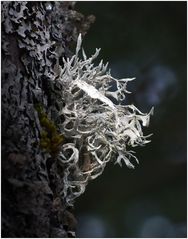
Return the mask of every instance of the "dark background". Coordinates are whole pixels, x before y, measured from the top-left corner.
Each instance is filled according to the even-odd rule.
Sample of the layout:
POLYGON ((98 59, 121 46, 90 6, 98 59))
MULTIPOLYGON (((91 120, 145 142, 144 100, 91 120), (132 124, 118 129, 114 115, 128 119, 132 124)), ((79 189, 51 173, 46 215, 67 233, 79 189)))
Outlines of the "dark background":
POLYGON ((95 48, 101 48, 100 58, 109 63, 112 75, 119 78, 126 77, 136 77, 136 81, 129 82, 128 89, 133 93, 127 97, 127 103, 133 103, 144 112, 148 112, 154 105, 155 111, 148 129, 144 129, 145 134, 153 133, 152 142, 144 147, 135 149, 140 164, 135 166, 135 170, 130 170, 125 165, 121 167, 109 163, 101 176, 88 184, 86 191, 77 201, 75 205, 76 215, 78 215, 78 237, 186 237, 187 196, 186 173, 187 168, 186 161, 187 142, 186 135, 187 130, 186 95, 187 84, 186 75, 187 71, 186 54, 186 27, 186 2, 78 2, 75 7, 85 15, 94 14, 97 21, 92 25, 84 40, 83 45, 87 55, 94 53, 95 48))

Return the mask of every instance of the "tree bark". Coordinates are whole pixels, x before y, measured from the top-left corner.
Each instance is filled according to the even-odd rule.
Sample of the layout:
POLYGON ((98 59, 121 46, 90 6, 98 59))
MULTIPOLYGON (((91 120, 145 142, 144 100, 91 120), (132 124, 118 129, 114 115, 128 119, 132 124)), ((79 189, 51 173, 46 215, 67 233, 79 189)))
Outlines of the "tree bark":
POLYGON ((64 173, 59 171, 54 151, 50 148, 48 151, 41 147, 42 143, 41 141, 43 129, 41 124, 40 113, 37 109, 37 105, 41 106, 48 123, 56 122, 59 106, 57 101, 59 86, 56 82, 56 78, 59 76, 60 70, 59 65, 63 64, 62 57, 71 57, 71 49, 74 45, 80 32, 85 35, 90 25, 94 20, 93 16, 84 17, 82 14, 74 10, 74 2, 2 2, 1 6, 2 14, 2 237, 75 237, 75 232, 76 220, 73 214, 73 208, 65 206, 64 201, 58 193, 64 188, 60 176, 64 173), (56 88, 56 92, 52 91, 56 88))

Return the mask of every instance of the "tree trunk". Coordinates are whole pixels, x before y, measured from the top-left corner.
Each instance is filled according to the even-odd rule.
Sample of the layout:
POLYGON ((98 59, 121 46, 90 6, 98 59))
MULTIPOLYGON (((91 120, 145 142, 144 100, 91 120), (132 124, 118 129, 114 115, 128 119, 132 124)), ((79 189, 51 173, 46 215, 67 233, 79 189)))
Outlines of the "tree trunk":
POLYGON ((1 6, 2 14, 2 237, 75 237, 75 232, 76 220, 75 220, 72 207, 67 207, 60 195, 64 185, 61 180, 62 172, 59 171, 56 161, 56 155, 59 147, 52 140, 52 127, 57 139, 61 139, 55 126, 55 122, 59 107, 57 101, 59 87, 56 83, 56 79, 59 75, 60 71, 59 64, 63 65, 62 57, 71 57, 71 49, 74 45, 80 32, 84 35, 95 18, 91 16, 85 17, 74 9, 74 2, 15 2, 2 2, 1 6), (50 143, 48 148, 46 145, 47 139, 50 143), (47 124, 42 124, 43 119, 47 124), (55 87, 57 91, 52 91, 55 87))

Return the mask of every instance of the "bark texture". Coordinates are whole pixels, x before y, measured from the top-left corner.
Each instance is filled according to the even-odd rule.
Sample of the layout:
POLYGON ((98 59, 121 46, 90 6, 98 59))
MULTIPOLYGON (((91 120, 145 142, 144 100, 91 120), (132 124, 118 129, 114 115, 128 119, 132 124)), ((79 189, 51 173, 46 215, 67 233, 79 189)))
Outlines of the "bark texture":
MULTIPOLYGON (((74 2, 1 2, 2 20, 2 237, 75 237, 75 231, 76 221, 72 212, 73 208, 67 208, 59 194, 63 189, 63 185, 61 180, 63 172, 59 170, 56 161, 57 145, 53 149, 45 150, 41 146, 41 139, 44 132, 41 125, 40 112, 36 110, 37 105, 42 105, 44 111, 46 115, 47 125, 56 121, 59 104, 57 100, 59 90, 61 90, 61 86, 57 84, 56 79, 60 73, 59 64, 62 64, 62 57, 71 57, 71 49, 74 45, 80 32, 84 35, 88 30, 90 25, 94 20, 93 16, 84 17, 82 14, 74 10, 74 2)), ((51 134, 49 125, 47 134, 51 134)))

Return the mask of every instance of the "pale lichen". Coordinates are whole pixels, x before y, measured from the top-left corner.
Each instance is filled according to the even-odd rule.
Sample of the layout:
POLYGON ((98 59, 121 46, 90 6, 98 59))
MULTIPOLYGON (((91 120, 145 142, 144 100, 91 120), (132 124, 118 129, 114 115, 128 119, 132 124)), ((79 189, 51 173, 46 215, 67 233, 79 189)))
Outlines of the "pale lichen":
POLYGON ((61 100, 64 104, 59 113, 59 117, 64 117, 64 121, 59 126, 61 133, 72 142, 62 145, 58 158, 59 163, 63 165, 64 171, 63 183, 64 187, 62 193, 63 198, 65 198, 67 203, 71 205, 76 197, 80 196, 84 191, 88 181, 101 175, 107 163, 110 161, 117 163, 121 166, 123 161, 129 168, 134 168, 131 158, 138 161, 133 151, 128 150, 128 146, 134 147, 138 145, 143 145, 149 142, 148 137, 151 135, 144 136, 142 130, 142 126, 148 126, 153 109, 147 114, 142 113, 133 105, 126 105, 121 103, 125 100, 126 93, 130 93, 126 87, 128 82, 134 80, 134 78, 116 79, 110 75, 110 71, 107 71, 108 64, 104 65, 102 60, 98 65, 94 65, 93 61, 99 56, 100 49, 96 49, 95 54, 88 58, 82 48, 83 59, 79 58, 82 40, 80 34, 77 42, 76 53, 71 58, 63 59, 64 66, 61 70, 60 78, 56 80, 62 85, 61 100), (111 90, 114 86, 116 90, 111 90), (85 154, 82 153, 84 150, 85 154))

